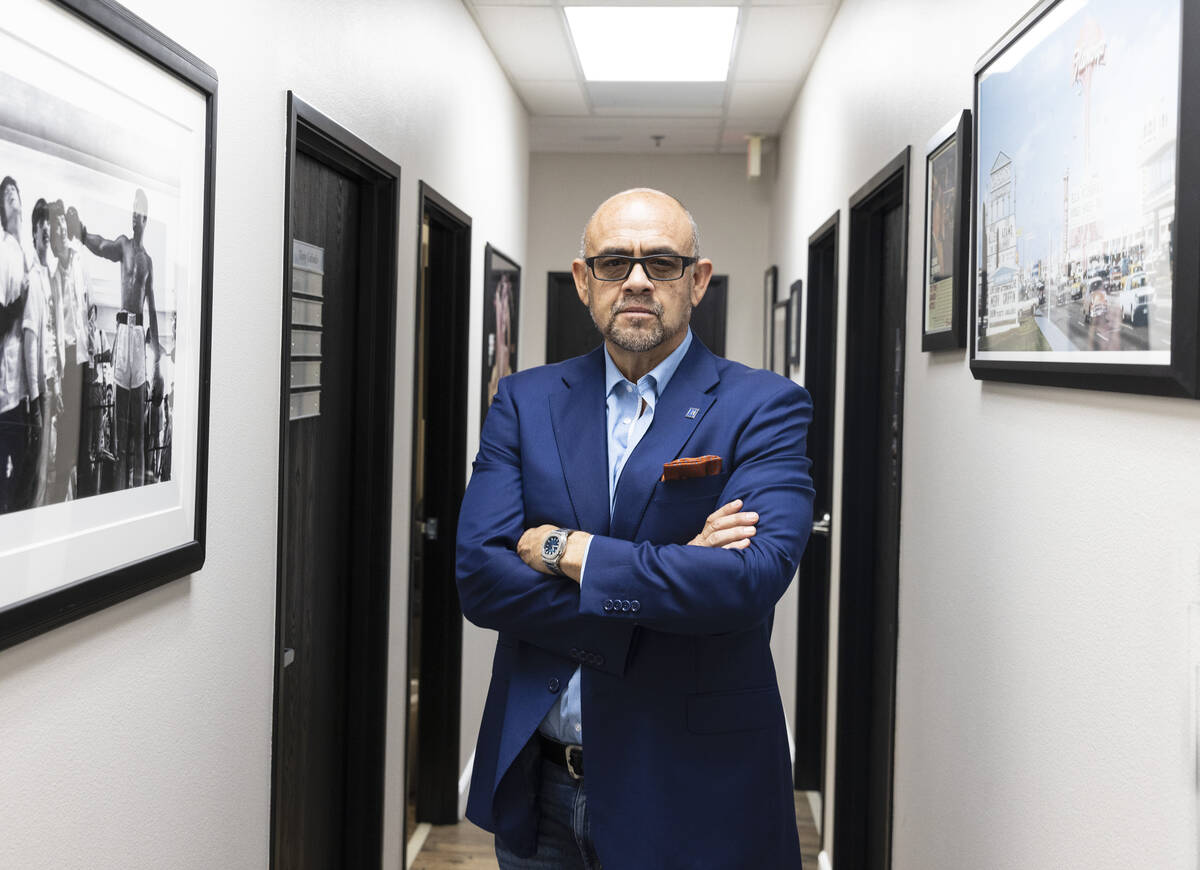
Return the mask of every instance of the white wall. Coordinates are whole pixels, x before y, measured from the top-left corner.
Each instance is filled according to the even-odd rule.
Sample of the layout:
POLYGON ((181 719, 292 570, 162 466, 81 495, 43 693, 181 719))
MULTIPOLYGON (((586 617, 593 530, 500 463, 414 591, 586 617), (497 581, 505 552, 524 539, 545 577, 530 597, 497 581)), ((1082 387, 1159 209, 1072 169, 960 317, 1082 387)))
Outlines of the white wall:
MULTIPOLYGON (((125 0, 131 9, 214 67, 219 76, 207 563, 201 572, 0 654, 0 866, 18 868, 260 868, 268 865, 277 501, 277 458, 286 90, 290 89, 401 165, 393 545, 384 867, 399 867, 403 797, 405 672, 413 324, 418 181, 424 179, 473 217, 472 298, 482 299, 483 244, 489 240, 522 262, 525 257, 528 116, 458 0, 411 0, 403 4, 216 0, 202 6, 155 0, 125 0)), ((477 301, 472 311, 470 347, 479 346, 482 309, 477 301)), ((469 454, 475 451, 478 398, 472 391, 469 454)), ((471 355, 469 382, 477 390, 480 360, 471 355)))
MULTIPOLYGON (((1187 401, 975 382, 963 352, 928 354, 920 352, 924 143, 971 100, 975 60, 1027 11, 1028 0, 969 3, 927 0, 844 0, 782 135, 780 175, 773 216, 771 254, 786 275, 804 273, 807 236, 839 207, 845 213, 847 198, 907 145, 914 145, 910 226, 895 782, 894 866, 903 870, 1038 868, 1196 867, 1197 856, 1196 754, 1187 607, 1200 598, 1200 405, 1187 401)), ((844 346, 847 231, 842 230, 840 332, 844 346)), ((840 540, 834 525, 835 574, 840 540)))
POLYGON ((600 201, 621 190, 641 186, 658 188, 680 199, 692 213, 700 229, 702 255, 713 260, 716 274, 729 274, 726 357, 758 367, 761 363, 762 309, 762 276, 766 266, 771 187, 769 179, 747 180, 744 155, 578 154, 533 153, 530 160, 529 255, 523 275, 519 358, 522 369, 543 363, 545 356, 547 271, 569 271, 572 259, 577 256, 582 228, 600 201))

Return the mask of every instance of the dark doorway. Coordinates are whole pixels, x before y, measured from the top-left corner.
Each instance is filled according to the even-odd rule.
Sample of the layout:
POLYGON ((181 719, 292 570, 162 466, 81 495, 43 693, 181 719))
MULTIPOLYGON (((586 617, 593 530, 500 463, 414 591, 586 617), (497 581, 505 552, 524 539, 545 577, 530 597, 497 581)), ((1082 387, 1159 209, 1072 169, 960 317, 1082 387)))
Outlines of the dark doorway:
POLYGON ((841 523, 837 713, 833 858, 837 866, 875 870, 891 867, 891 842, 902 439, 909 152, 907 148, 850 199, 850 219, 841 523))
POLYGON ((422 181, 419 195, 420 219, 415 330, 415 363, 411 566, 409 593, 407 763, 405 847, 416 823, 450 824, 458 821, 462 614, 455 583, 454 546, 459 507, 465 488, 470 296, 471 218, 422 181))
POLYGON ((273 747, 271 867, 278 868, 379 867, 381 853, 386 697, 395 319, 397 202, 400 167, 289 93, 282 358, 275 703, 273 747))
POLYGON ((819 792, 824 800, 828 670, 830 564, 830 532, 832 507, 837 335, 839 213, 835 214, 809 237, 807 279, 804 384, 813 400, 813 422, 808 431, 808 454, 813 463, 812 472, 815 494, 813 530, 799 568, 799 609, 795 730, 795 788, 819 792))
MULTIPOLYGON (((587 353, 597 347, 602 340, 586 308, 579 300, 572 272, 548 272, 546 339, 546 363, 554 363, 587 353)), ((693 310, 691 324, 694 335, 717 356, 725 356, 728 285, 728 275, 713 275, 703 301, 693 310)))

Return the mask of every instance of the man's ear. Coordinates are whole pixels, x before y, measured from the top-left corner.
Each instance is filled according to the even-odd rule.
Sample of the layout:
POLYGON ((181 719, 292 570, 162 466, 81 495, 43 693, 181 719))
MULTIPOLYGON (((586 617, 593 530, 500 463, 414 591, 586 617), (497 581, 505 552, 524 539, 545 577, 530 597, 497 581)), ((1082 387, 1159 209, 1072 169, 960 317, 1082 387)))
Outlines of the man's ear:
POLYGON ((698 261, 693 268, 693 284, 691 294, 691 303, 693 307, 698 306, 706 292, 713 273, 713 265, 710 259, 705 258, 698 261))
POLYGON ((572 272, 578 296, 581 302, 585 307, 589 307, 589 293, 587 283, 587 264, 581 259, 575 259, 572 263, 572 272))

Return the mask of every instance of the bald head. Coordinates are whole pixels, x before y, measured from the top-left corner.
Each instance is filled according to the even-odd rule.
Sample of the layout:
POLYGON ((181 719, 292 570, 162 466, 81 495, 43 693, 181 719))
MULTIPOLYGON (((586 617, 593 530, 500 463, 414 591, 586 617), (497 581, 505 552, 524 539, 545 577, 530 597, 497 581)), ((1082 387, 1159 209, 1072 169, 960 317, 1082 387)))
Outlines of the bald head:
POLYGON ((630 207, 637 208, 639 200, 644 201, 661 198, 667 200, 682 216, 690 226, 692 245, 691 256, 700 257, 700 251, 698 226, 690 213, 680 200, 662 191, 651 188, 639 187, 619 192, 606 199, 593 213, 585 226, 580 243, 580 259, 588 256, 593 230, 598 221, 607 212, 619 207, 630 207))

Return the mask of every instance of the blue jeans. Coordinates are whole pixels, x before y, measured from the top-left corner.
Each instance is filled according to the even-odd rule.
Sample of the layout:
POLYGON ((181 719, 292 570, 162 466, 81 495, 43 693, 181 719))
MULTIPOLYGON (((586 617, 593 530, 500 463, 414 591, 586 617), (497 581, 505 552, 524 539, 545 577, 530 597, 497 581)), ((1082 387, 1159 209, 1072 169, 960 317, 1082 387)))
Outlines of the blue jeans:
POLYGON ((536 853, 532 857, 524 858, 514 855, 496 838, 495 849, 500 870, 603 870, 590 836, 590 827, 584 788, 585 779, 573 780, 566 769, 545 760, 541 760, 541 782, 538 801, 539 817, 536 853))

